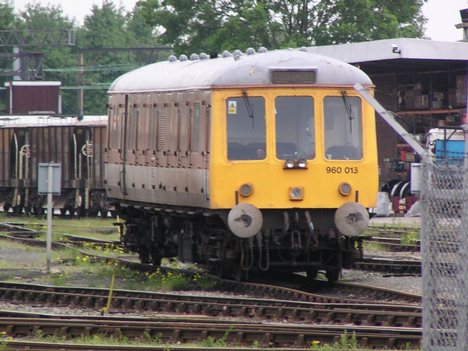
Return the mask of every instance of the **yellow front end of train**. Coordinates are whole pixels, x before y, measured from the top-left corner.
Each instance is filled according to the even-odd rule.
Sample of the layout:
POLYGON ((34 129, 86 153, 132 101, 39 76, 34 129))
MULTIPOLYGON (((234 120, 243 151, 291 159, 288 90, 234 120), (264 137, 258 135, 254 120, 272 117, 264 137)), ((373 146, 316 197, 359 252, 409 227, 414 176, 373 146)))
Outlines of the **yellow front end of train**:
POLYGON ((356 202, 367 208, 375 206, 378 183, 377 155, 374 111, 357 93, 352 87, 323 87, 311 88, 266 88, 219 90, 213 92, 212 114, 224 118, 212 118, 211 125, 210 195, 211 208, 230 209, 240 203, 249 203, 260 209, 335 209, 348 202, 356 202))

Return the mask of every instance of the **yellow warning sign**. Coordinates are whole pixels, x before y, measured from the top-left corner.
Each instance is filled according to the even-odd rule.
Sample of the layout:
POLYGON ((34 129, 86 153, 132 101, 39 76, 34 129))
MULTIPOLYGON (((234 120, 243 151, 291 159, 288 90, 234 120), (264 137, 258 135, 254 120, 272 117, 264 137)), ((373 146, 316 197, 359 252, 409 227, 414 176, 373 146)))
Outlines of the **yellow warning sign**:
POLYGON ((228 101, 228 114, 237 114, 237 101, 228 101))

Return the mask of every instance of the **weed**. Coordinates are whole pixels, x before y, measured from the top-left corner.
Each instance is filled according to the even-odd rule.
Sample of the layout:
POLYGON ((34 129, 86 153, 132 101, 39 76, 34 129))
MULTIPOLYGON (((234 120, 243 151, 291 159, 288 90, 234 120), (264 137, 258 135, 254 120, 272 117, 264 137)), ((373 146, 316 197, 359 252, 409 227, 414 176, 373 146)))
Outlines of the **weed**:
POLYGON ((252 348, 259 348, 260 346, 260 342, 257 340, 255 340, 252 344, 252 348))
POLYGON ((144 342, 151 344, 159 344, 157 345, 163 344, 162 338, 162 334, 160 333, 155 334, 157 335, 151 335, 148 331, 144 331, 143 334, 143 338, 144 342))
POLYGON ((68 281, 68 277, 66 274, 62 273, 52 273, 51 275, 50 273, 49 279, 51 284, 57 286, 64 286, 66 285, 68 281))
POLYGON ((6 351, 7 349, 8 343, 13 340, 13 337, 10 336, 6 337, 6 336, 7 333, 4 331, 1 332, 0 333, 0 351, 6 351))
POLYGON ((338 341, 331 345, 327 344, 321 344, 321 342, 317 340, 313 340, 310 346, 310 350, 322 351, 345 350, 363 350, 359 347, 357 338, 355 333, 350 335, 346 332, 341 335, 338 341))
POLYGON ((375 242, 370 242, 368 241, 363 243, 363 247, 365 251, 384 251, 382 252, 388 251, 388 247, 379 243, 375 242))
POLYGON ((206 290, 215 288, 217 284, 217 281, 213 279, 209 276, 205 274, 196 273, 193 277, 192 279, 195 284, 196 284, 202 289, 206 290))
POLYGON ((208 336, 207 339, 202 342, 201 345, 205 347, 226 347, 227 345, 227 340, 229 336, 229 335, 232 331, 232 327, 229 327, 221 338, 217 339, 211 336, 208 336))
POLYGON ((415 245, 419 239, 420 237, 420 232, 415 230, 411 230, 413 231, 409 231, 401 236, 401 244, 406 245, 415 245))
POLYGON ((35 338, 40 340, 44 338, 45 338, 45 334, 42 329, 38 328, 34 330, 34 336, 35 338))

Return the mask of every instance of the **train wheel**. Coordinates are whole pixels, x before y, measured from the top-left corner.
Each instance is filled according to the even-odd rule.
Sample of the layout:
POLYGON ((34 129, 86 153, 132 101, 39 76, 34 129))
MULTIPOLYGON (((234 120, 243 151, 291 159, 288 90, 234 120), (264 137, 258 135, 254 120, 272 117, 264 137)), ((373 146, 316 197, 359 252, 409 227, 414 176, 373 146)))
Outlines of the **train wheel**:
POLYGON ((330 268, 326 269, 326 274, 327 280, 331 283, 338 281, 341 271, 339 268, 330 268))
POLYGON ((162 258, 161 250, 159 248, 155 247, 154 247, 150 249, 151 261, 154 266, 158 266, 158 268, 161 264, 162 258))
POLYGON ((229 274, 230 275, 226 277, 229 278, 233 279, 238 282, 245 281, 248 279, 248 274, 249 272, 243 269, 239 266, 229 274))
POLYGON ((150 258, 150 254, 149 249, 144 245, 140 245, 139 248, 138 252, 139 254, 139 258, 141 262, 142 263, 147 264, 151 262, 150 258))
POLYGON ((318 274, 318 270, 316 269, 310 269, 306 271, 306 275, 309 279, 313 280, 316 279, 318 274))

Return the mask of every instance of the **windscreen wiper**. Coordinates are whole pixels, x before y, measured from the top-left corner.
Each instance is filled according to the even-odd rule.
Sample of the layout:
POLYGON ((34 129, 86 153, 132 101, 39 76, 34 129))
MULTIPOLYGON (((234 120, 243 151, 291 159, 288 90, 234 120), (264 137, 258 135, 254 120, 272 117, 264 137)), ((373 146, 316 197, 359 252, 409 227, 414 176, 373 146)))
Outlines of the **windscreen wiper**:
POLYGON ((352 135, 352 122, 354 118, 355 118, 353 113, 351 104, 350 104, 348 95, 347 95, 346 91, 342 91, 341 93, 342 97, 345 107, 348 117, 350 124, 349 123, 350 128, 350 132, 352 135))
POLYGON ((254 129, 254 112, 249 99, 246 91, 244 89, 242 92, 243 99, 246 107, 246 109, 249 117, 252 121, 252 129, 254 129))

